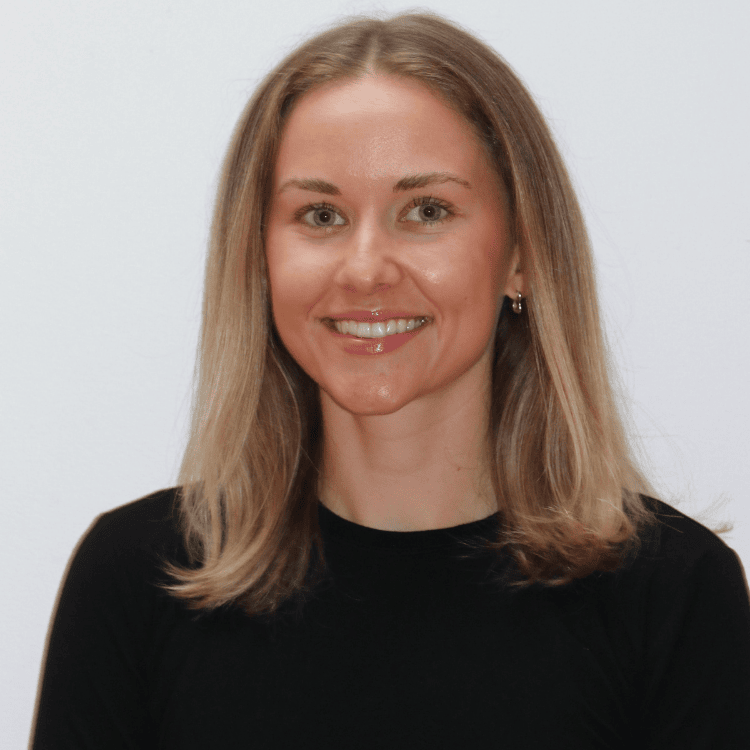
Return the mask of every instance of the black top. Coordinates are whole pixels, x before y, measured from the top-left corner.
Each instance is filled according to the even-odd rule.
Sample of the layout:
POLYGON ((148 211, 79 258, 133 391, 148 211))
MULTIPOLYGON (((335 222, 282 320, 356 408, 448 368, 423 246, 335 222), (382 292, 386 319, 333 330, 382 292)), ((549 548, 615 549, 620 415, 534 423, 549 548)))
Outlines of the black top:
POLYGON ((667 504, 656 504, 663 524, 655 546, 616 573, 598 573, 559 590, 535 588, 515 594, 488 580, 489 558, 459 559, 460 541, 496 530, 501 514, 449 529, 403 532, 376 530, 342 519, 318 502, 321 529, 332 582, 304 606, 302 617, 249 618, 238 610, 199 616, 153 585, 164 577, 157 556, 186 559, 171 509, 176 492, 167 489, 102 515, 81 543, 66 580, 52 630, 33 747, 107 750, 277 748, 477 749, 488 748, 715 750, 750 747, 750 600, 738 555, 712 532, 667 504))

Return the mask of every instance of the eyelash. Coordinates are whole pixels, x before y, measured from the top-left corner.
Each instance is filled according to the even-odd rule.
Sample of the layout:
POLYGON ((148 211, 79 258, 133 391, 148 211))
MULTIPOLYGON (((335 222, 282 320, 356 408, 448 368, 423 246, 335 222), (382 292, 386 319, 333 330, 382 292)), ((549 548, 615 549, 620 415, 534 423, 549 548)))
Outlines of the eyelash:
MULTIPOLYGON (((428 196, 424 196, 413 199, 406 208, 407 212, 416 207, 426 205, 434 205, 445 211, 448 215, 442 218, 424 222, 416 222, 422 226, 429 227, 451 219, 456 214, 450 205, 441 199, 428 196)), ((301 221, 308 212, 316 210, 328 210, 341 216, 340 212, 331 204, 323 202, 313 204, 309 204, 301 208, 295 212, 294 217, 295 221, 301 221)), ((325 232, 329 232, 341 225, 319 226, 302 222, 307 227, 311 229, 325 232)))

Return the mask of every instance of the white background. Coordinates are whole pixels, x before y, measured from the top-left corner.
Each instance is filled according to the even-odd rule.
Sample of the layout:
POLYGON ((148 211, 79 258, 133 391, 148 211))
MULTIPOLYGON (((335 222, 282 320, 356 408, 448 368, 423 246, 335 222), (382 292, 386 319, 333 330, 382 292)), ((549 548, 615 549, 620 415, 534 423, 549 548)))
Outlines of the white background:
MULTIPOLYGON (((0 31, 0 355, 2 511, 0 645, 3 746, 21 748, 27 741, 50 614, 71 550, 97 514, 175 482, 185 431, 199 319, 204 255, 218 167, 238 115, 261 76, 304 37, 346 13, 410 8, 405 3, 169 0, 28 0, 3 9, 0 31)), ((578 187, 595 247, 606 323, 629 397, 637 433, 643 439, 661 497, 694 517, 715 501, 723 501, 713 520, 733 519, 736 531, 725 539, 750 566, 750 453, 748 396, 750 287, 749 4, 742 2, 555 0, 439 0, 428 6, 469 28, 500 52, 521 75, 549 118, 578 187)))

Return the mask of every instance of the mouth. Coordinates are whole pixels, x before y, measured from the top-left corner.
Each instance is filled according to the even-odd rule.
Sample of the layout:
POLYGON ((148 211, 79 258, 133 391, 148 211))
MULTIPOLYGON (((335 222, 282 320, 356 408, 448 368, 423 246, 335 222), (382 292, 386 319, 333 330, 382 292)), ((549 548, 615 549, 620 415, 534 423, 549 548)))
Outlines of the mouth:
POLYGON ((417 330, 433 320, 427 316, 418 316, 408 318, 394 318, 387 320, 373 322, 365 321, 347 320, 326 318, 322 319, 323 324, 332 332, 361 339, 380 339, 417 330))
POLYGON ((428 328, 433 319, 424 315, 409 319, 401 318, 374 322, 324 319, 320 320, 328 330, 335 347, 347 355, 386 355, 401 350, 428 328))

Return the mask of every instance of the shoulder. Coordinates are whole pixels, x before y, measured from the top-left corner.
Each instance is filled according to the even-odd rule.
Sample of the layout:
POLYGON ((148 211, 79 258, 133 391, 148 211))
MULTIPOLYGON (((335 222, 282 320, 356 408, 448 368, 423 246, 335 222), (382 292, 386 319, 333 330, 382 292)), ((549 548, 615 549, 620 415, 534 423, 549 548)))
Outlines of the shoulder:
POLYGON ((71 564, 69 577, 90 586, 109 587, 116 583, 123 585, 137 581, 144 585, 165 579, 161 569, 167 561, 183 564, 187 562, 179 526, 178 502, 178 488, 169 488, 154 493, 106 512, 97 517, 84 535, 75 552, 71 564))
POLYGON ((737 617, 738 627, 747 629, 750 624, 750 599, 745 571, 738 555, 716 533, 678 509, 660 500, 645 498, 647 504, 655 513, 658 523, 644 534, 642 545, 630 572, 624 574, 624 579, 628 579, 643 596, 642 603, 654 620, 675 622, 684 617, 700 620, 700 612, 737 617))
POLYGON ((178 504, 178 487, 161 490, 101 514, 96 520, 89 535, 109 544, 114 552, 137 548, 142 549, 174 546, 179 539, 178 504))
POLYGON ((735 552, 714 532, 701 523, 666 502, 652 498, 645 498, 647 504, 653 511, 657 519, 658 523, 644 535, 640 564, 676 574, 683 574, 701 567, 710 567, 719 570, 728 566, 733 568, 742 566, 735 552))

